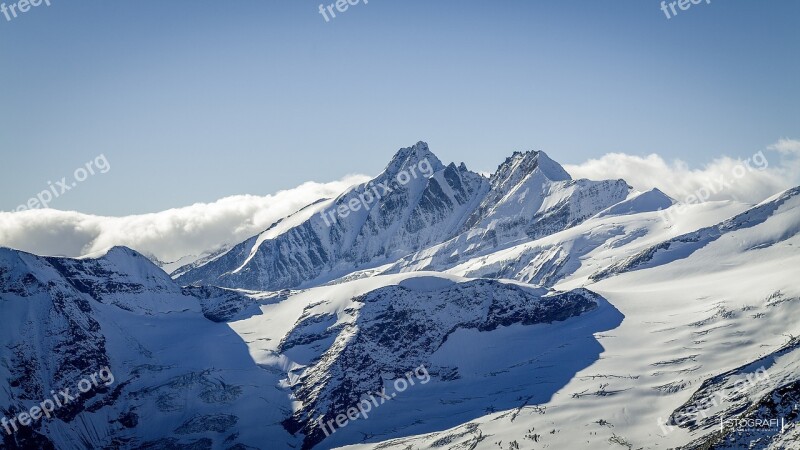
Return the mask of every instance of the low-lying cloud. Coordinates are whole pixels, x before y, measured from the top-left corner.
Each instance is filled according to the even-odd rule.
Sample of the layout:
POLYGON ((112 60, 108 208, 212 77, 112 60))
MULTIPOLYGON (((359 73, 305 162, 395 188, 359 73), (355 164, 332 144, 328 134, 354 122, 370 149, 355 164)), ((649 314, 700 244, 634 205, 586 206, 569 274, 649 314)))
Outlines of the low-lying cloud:
POLYGON ((643 157, 617 153, 607 154, 598 159, 593 159, 578 165, 566 165, 565 169, 575 178, 586 178, 594 180, 615 179, 622 178, 636 189, 642 191, 658 188, 680 202, 706 187, 719 185, 719 181, 725 180, 724 189, 711 189, 709 200, 727 200, 732 199, 750 203, 757 203, 779 192, 800 184, 800 141, 789 139, 783 139, 750 157, 749 169, 744 159, 738 160, 726 156, 715 159, 701 169, 692 169, 686 163, 679 160, 668 162, 658 155, 653 154, 643 157), (742 172, 741 166, 746 167, 744 175, 736 176, 742 172))
POLYGON ((171 262, 188 255, 198 255, 240 242, 267 229, 274 222, 320 199, 335 197, 352 185, 366 181, 368 177, 361 175, 351 175, 338 181, 327 183, 307 182, 295 188, 264 196, 243 195, 227 197, 212 203, 200 203, 185 207, 155 213, 122 217, 106 217, 49 209, 42 209, 0 214, 0 245, 42 255, 75 257, 104 250, 115 245, 126 246, 165 262, 171 262))

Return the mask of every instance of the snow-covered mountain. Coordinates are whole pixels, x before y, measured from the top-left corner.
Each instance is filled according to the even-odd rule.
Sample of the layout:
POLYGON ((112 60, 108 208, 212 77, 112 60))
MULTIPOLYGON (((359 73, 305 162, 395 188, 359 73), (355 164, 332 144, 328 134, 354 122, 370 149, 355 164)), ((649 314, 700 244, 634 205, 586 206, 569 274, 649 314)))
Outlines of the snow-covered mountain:
POLYGON ((82 448, 83 444, 95 448, 169 448, 262 445, 267 437, 281 447, 309 446, 320 441, 318 423, 382 384, 383 380, 410 369, 410 364, 427 364, 431 375, 461 379, 457 371, 430 359, 453 334, 468 330, 487 331, 512 325, 553 324, 594 310, 601 306, 599 297, 586 290, 563 293, 489 280, 470 280, 419 274, 362 280, 351 286, 322 287, 303 293, 245 293, 207 286, 181 288, 144 256, 125 248, 112 248, 107 253, 80 260, 36 256, 7 249, 0 251, 0 270, 4 319, 9 323, 0 336, 5 353, 0 373, 9 386, 2 397, 4 417, 12 417, 48 396, 49 391, 69 387, 99 368, 111 367, 116 383, 88 394, 69 409, 58 410, 53 421, 44 421, 4 439, 7 448, 82 448), (271 426, 256 425, 266 416, 258 408, 270 408, 271 426), (253 325, 258 331, 233 331, 253 325), (306 430, 295 438, 286 431, 306 430), (273 325, 273 320, 280 320, 288 329, 273 325), (291 412, 299 398, 304 406, 291 412))
POLYGON ((546 236, 573 226, 626 198, 632 189, 622 180, 604 181, 574 180, 543 152, 516 153, 501 164, 489 180, 467 170, 465 164, 444 166, 425 143, 421 142, 412 147, 401 149, 381 174, 370 182, 353 188, 334 200, 316 205, 235 247, 224 255, 186 271, 181 270, 177 281, 183 284, 205 284, 261 290, 302 287, 337 278, 355 270, 370 268, 389 263, 424 250, 422 258, 435 270, 471 255, 486 253, 514 243, 546 236), (345 208, 374 186, 390 185, 391 191, 366 207, 334 220, 327 212, 345 208), (403 186, 396 182, 400 174, 413 172, 424 160, 432 169, 403 186))
POLYGON ((271 290, 311 285, 315 280, 336 278, 358 268, 371 267, 407 254, 453 236, 488 188, 486 180, 463 165, 445 165, 421 142, 414 146, 399 150, 381 174, 369 182, 351 188, 336 199, 312 205, 276 224, 268 230, 236 246, 226 253, 198 267, 179 271, 178 281, 183 284, 206 284, 258 290, 271 290), (328 214, 340 210, 345 213, 333 215, 328 214))
MULTIPOLYGON (((240 412, 259 408, 269 393, 255 394, 276 381, 253 363, 239 337, 221 320, 257 312, 257 301, 236 292, 225 292, 218 288, 182 289, 145 257, 127 248, 113 248, 106 253, 79 260, 41 257, 6 249, 0 250, 0 298, 4 325, 0 331, 3 355, 0 373, 5 388, 0 395, 0 415, 10 419, 53 396, 50 392, 70 389, 77 396, 79 382, 107 366, 113 373, 114 383, 88 391, 54 412, 54 419, 37 421, 14 434, 3 433, 3 448, 167 448, 179 441, 192 442, 202 448, 226 439, 231 447, 237 443, 235 431, 221 440, 192 438, 193 434, 210 430, 223 433, 236 425, 255 428, 260 420, 240 412)), ((291 438, 277 425, 273 432, 291 438)), ((275 410, 274 419, 279 422, 281 414, 275 410)))
MULTIPOLYGON (((626 318, 610 332, 595 334, 603 348, 601 359, 580 371, 546 402, 533 407, 496 412, 445 430, 371 444, 355 445, 347 449, 439 449, 444 442, 448 448, 578 448, 797 449, 798 433, 798 381, 800 377, 797 316, 800 312, 800 289, 796 283, 800 261, 800 196, 796 187, 730 218, 688 234, 679 231, 677 237, 663 240, 675 244, 634 246, 626 257, 598 283, 591 280, 597 266, 609 266, 610 259, 589 251, 582 260, 584 267, 555 285, 560 289, 582 284, 607 299, 626 318)), ((629 239, 647 241, 656 230, 648 230, 629 239)), ((689 210, 676 219, 689 223, 697 212, 689 210)), ((711 205, 693 205, 708 211, 711 205)))
POLYGON ((231 249, 193 261, 170 275, 139 253, 120 246, 78 259, 46 257, 0 248, 0 381, 0 418, 11 419, 102 368, 111 369, 115 382, 97 386, 48 417, 2 434, 0 448, 229 449, 458 449, 617 448, 668 449, 796 448, 800 373, 799 326, 800 186, 753 205, 730 201, 680 205, 661 191, 635 192, 622 180, 574 180, 543 152, 513 153, 488 179, 459 164, 445 165, 422 143, 398 151, 381 174, 333 199, 312 203, 231 249))
MULTIPOLYGON (((452 335, 471 331, 486 332, 514 325, 551 324, 564 321, 596 309, 600 306, 596 294, 583 290, 553 294, 544 289, 535 289, 489 280, 479 280, 459 283, 437 277, 404 279, 399 285, 377 289, 352 299, 342 314, 331 310, 326 303, 309 305, 304 310, 294 329, 280 341, 277 352, 290 358, 300 357, 304 370, 291 372, 294 398, 302 404, 286 422, 287 430, 304 433, 306 448, 324 439, 322 424, 335 418, 342 410, 358 403, 363 395, 381 390, 388 381, 395 380, 418 367, 424 367, 431 376, 451 381, 451 390, 464 383, 457 367, 443 365, 433 358, 452 335)), ((523 391, 536 396, 536 390, 521 384, 508 399, 499 394, 494 398, 493 405, 505 401, 510 407, 523 391)), ((464 405, 457 402, 449 407, 442 405, 439 412, 449 417, 462 411, 464 405)), ((389 390, 388 397, 397 394, 389 390)))

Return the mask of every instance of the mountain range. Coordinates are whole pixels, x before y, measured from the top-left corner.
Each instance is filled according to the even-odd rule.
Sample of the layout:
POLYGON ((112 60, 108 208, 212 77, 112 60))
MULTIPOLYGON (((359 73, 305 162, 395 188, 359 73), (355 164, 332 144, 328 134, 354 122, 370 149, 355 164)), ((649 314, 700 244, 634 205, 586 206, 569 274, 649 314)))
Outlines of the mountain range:
POLYGON ((504 449, 574 448, 667 449, 797 448, 800 344, 798 268, 800 263, 800 187, 781 192, 755 205, 730 200, 683 205, 657 189, 639 193, 623 180, 575 180, 543 151, 514 152, 489 177, 469 170, 464 163, 443 164, 423 141, 398 151, 379 175, 334 197, 313 202, 237 245, 195 259, 169 272, 134 249, 119 247, 79 258, 43 257, 8 248, 0 249, 0 307, 4 325, 0 331, 0 417, 13 418, 105 366, 113 372, 115 383, 91 390, 46 418, 9 433, 0 428, 0 448, 87 449, 504 449), (370 398, 369 414, 351 413, 370 398))

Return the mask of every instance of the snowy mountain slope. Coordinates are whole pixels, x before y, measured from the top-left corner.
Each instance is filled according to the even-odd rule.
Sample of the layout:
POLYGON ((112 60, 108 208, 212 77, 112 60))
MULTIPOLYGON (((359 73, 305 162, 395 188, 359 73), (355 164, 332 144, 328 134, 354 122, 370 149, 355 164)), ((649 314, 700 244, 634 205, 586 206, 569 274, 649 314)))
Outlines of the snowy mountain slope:
POLYGON ((800 206, 800 186, 781 193, 742 213, 717 225, 701 229, 652 246, 624 260, 614 264, 592 275, 592 280, 599 280, 618 273, 666 264, 675 260, 683 258, 728 234, 747 228, 756 227, 775 215, 781 217, 786 211, 789 218, 783 226, 769 228, 765 236, 757 242, 752 243, 753 246, 766 246, 790 237, 800 232, 800 223, 795 222, 795 217, 791 210, 800 206), (769 230, 779 230, 780 235, 772 235, 769 230))
MULTIPOLYGON (((521 244, 484 256, 473 258, 447 270, 447 272, 469 277, 507 278, 547 286, 571 280, 577 280, 579 285, 585 282, 586 277, 614 263, 690 230, 712 225, 739 213, 746 209, 747 205, 735 202, 712 202, 696 205, 685 205, 686 212, 667 221, 662 212, 640 203, 639 198, 649 193, 637 195, 606 210, 579 225, 543 238, 521 244)), ((662 195, 655 204, 663 204, 669 199, 662 195)), ((412 265, 403 271, 415 269, 412 265)))
POLYGON ((116 382, 94 390, 52 419, 3 437, 1 448, 233 449, 258 448, 456 449, 601 448, 793 448, 797 441, 798 327, 800 292, 796 282, 800 260, 800 188, 791 189, 754 206, 730 201, 680 206, 660 191, 632 192, 624 181, 573 180, 543 152, 515 153, 489 180, 453 164, 445 166, 422 144, 400 151, 374 182, 385 183, 427 160, 432 171, 388 192, 369 206, 338 217, 320 215, 358 199, 368 184, 358 186, 337 198, 311 204, 230 250, 178 269, 173 279, 140 254, 120 247, 79 259, 41 257, 0 248, 0 378, 7 387, 0 394, 0 414, 9 418, 46 398, 50 390, 68 387, 104 366, 112 368, 116 382), (788 424, 784 429, 734 426, 736 420, 771 421, 778 417, 788 424), (368 415, 337 422, 366 399, 375 402, 368 415), (690 421, 680 420, 710 398, 717 403, 690 421), (737 386, 762 372, 767 376, 738 393, 737 386))
POLYGON ((113 247, 107 251, 78 259, 52 258, 46 259, 73 287, 102 303, 113 305, 128 311, 150 315, 178 311, 198 310, 196 302, 176 302, 175 298, 181 295, 180 289, 165 272, 153 264, 139 253, 124 247, 113 247))
POLYGON ((676 202, 657 188, 644 192, 635 192, 630 195, 628 199, 608 208, 597 215, 598 217, 613 216, 619 216, 666 210, 676 204, 676 202))
POLYGON ((230 250, 231 245, 223 245, 220 249, 212 251, 205 252, 199 255, 188 255, 171 262, 166 262, 158 260, 155 256, 147 255, 146 256, 165 272, 171 275, 185 271, 189 268, 204 264, 209 261, 230 250))
MULTIPOLYGON (((353 299, 353 305, 345 311, 346 317, 338 317, 317 305, 307 308, 291 333, 281 341, 278 351, 290 357, 299 354, 306 359, 320 349, 328 349, 313 358, 293 382, 294 397, 303 404, 285 424, 293 432, 304 431, 306 448, 324 439, 321 425, 359 402, 363 394, 379 391, 383 385, 418 367, 426 367, 426 372, 441 382, 463 378, 457 367, 433 365, 430 359, 455 331, 474 330, 486 333, 515 324, 529 325, 559 322, 598 308, 597 298, 589 291, 577 291, 543 297, 547 290, 532 290, 488 280, 481 280, 430 289, 424 286, 430 280, 415 278, 395 286, 382 288, 353 299)), ((504 403, 499 396, 492 404, 498 407, 504 403)), ((508 399, 506 407, 514 403, 508 399)))
POLYGON ((485 408, 500 409, 546 399, 551 390, 529 385, 527 370, 533 364, 565 384, 574 372, 597 358, 598 348, 590 331, 616 327, 622 317, 603 300, 585 289, 560 294, 524 285, 422 273, 384 276, 303 291, 249 294, 212 287, 180 287, 141 254, 125 248, 117 248, 83 259, 46 258, 6 249, 2 250, 0 303, 6 320, 17 325, 0 332, 4 357, 0 372, 10 386, 1 401, 7 418, 46 398, 48 390, 70 386, 102 367, 109 366, 117 380, 52 419, 5 439, 7 448, 23 448, 27 445, 62 448, 237 448, 310 447, 322 439, 315 423, 345 411, 354 400, 403 374, 412 362, 426 367, 431 386, 404 394, 403 404, 436 397, 448 413, 434 421, 418 422, 412 411, 389 402, 377 412, 382 427, 371 421, 338 430, 322 447, 363 441, 363 425, 373 437, 402 435, 397 426, 420 430, 439 429, 479 415, 485 408), (470 365, 461 367, 447 343, 475 339, 470 333, 478 333, 483 344, 511 339, 526 343, 532 348, 511 358, 488 358, 480 371, 470 365), (555 330, 571 334, 569 345, 546 338, 555 330), (570 364, 547 362, 566 359, 570 364))
MULTIPOLYGON (((50 389, 80 379, 90 360, 101 367, 109 364, 104 337, 96 332, 100 326, 91 314, 91 304, 50 265, 35 256, 0 248, 0 287, 4 325, 0 331, 3 352, 0 373, 4 386, 0 403, 5 408, 1 411, 5 417, 23 402, 38 402, 49 395, 50 389)), ((49 439, 28 429, 24 429, 15 437, 20 446, 53 448, 49 439)), ((109 393, 93 391, 79 403, 73 403, 72 407, 59 411, 59 420, 73 421, 92 397, 109 393)), ((3 432, 3 443, 11 448, 9 438, 3 432)))
POLYGON ((486 255, 519 243, 547 236, 575 226, 613 205, 625 201, 632 189, 622 180, 591 181, 587 180, 572 180, 566 172, 543 152, 516 153, 501 164, 491 179, 491 189, 478 208, 467 221, 461 234, 450 240, 408 256, 395 263, 386 273, 393 273, 411 270, 444 270, 473 257, 486 255))
MULTIPOLYGON (((763 447, 788 448, 797 443, 800 407, 800 339, 795 337, 779 349, 744 365, 706 380, 685 404, 672 413, 667 422, 669 427, 678 426, 694 430, 712 431, 686 446, 687 449, 713 448, 718 449, 733 449, 745 447, 756 441, 763 447)), ((774 296, 773 301, 787 300, 780 296, 774 296)))
POLYGON ((177 279, 181 284, 207 284, 256 290, 289 288, 307 284, 314 279, 335 278, 358 268, 373 266, 384 260, 390 260, 451 237, 458 229, 488 187, 485 179, 462 166, 444 166, 425 144, 421 142, 414 146, 398 151, 382 173, 369 182, 355 187, 335 199, 307 209, 307 214, 291 218, 262 234, 236 246, 227 253, 199 267, 179 272, 177 279))
POLYGON ((617 327, 623 317, 603 299, 583 289, 560 294, 522 284, 460 278, 430 273, 415 273, 372 277, 298 292, 279 302, 261 306, 262 313, 229 323, 247 342, 253 359, 267 370, 286 374, 282 385, 295 401, 294 412, 283 424, 303 438, 306 448, 321 441, 316 448, 332 448, 340 445, 444 428, 482 415, 487 409, 499 410, 548 399, 555 387, 566 382, 575 371, 594 361, 601 350, 592 333, 617 327), (367 420, 355 420, 326 437, 321 425, 358 403, 362 396, 379 391, 386 386, 386 395, 393 399, 372 410, 367 420), (393 398, 393 384, 402 374, 424 366, 432 381, 423 385, 418 384, 393 398), (434 403, 437 413, 425 420, 419 420, 420 404, 434 403), (489 348, 501 348, 513 341, 524 351, 496 354, 489 348), (537 368, 543 378, 551 377, 551 382, 530 384, 530 369, 537 368), (464 350, 476 346, 487 346, 487 351, 464 358, 464 350))
MULTIPOLYGON (((281 232, 306 220, 312 215, 319 212, 319 209, 330 199, 320 199, 302 208, 298 211, 278 220, 269 226, 267 230, 257 236, 254 236, 235 246, 222 249, 211 253, 203 257, 176 268, 171 271, 162 266, 173 278, 178 278, 186 273, 195 269, 214 262, 221 258, 227 258, 236 257, 238 253, 250 248, 248 256, 257 248, 256 244, 270 237, 274 237, 281 232)), ((243 255, 238 257, 245 258, 243 255)))
POLYGON ((622 180, 595 182, 587 180, 574 180, 555 162, 542 151, 535 152, 515 153, 500 165, 490 180, 491 190, 479 207, 467 221, 466 228, 492 231, 498 244, 525 237, 534 238, 544 236, 579 223, 602 209, 625 199, 631 188, 622 180))
POLYGON ((9 419, 52 396, 50 392, 70 388, 74 394, 79 381, 108 366, 116 379, 108 387, 103 384, 56 411, 53 420, 40 420, 12 435, 2 432, 2 448, 47 448, 70 449, 99 448, 231 448, 238 443, 261 443, 266 433, 283 448, 296 442, 279 424, 289 412, 280 410, 286 396, 264 388, 278 384, 279 377, 259 369, 252 361, 241 338, 225 324, 209 320, 201 311, 244 312, 245 297, 230 292, 226 298, 234 304, 225 308, 225 293, 205 289, 204 296, 189 296, 164 273, 143 256, 126 248, 113 248, 105 254, 79 260, 41 257, 7 249, 0 249, 0 304, 4 325, 0 331, 0 377, 6 387, 0 394, 0 414, 9 419))
MULTIPOLYGON (((800 311, 800 290, 795 282, 800 261, 800 236, 791 231, 800 223, 800 210, 791 206, 793 195, 789 190, 789 199, 756 225, 739 227, 685 257, 665 264, 624 273, 592 284, 585 273, 583 281, 571 280, 556 288, 582 284, 603 296, 626 317, 614 330, 596 335, 604 350, 598 360, 579 372, 548 401, 533 406, 490 414, 444 431, 405 437, 376 444, 353 445, 347 449, 464 448, 484 449, 547 448, 641 448, 645 449, 690 448, 739 448, 782 449, 795 448, 797 433, 793 385, 798 376, 796 343, 791 338, 800 332, 796 319, 800 311), (699 428, 671 425, 670 418, 687 407, 693 398, 718 392, 727 394, 718 407, 707 412, 709 418, 699 428), (723 436, 717 434, 720 416, 727 420, 737 418, 785 419, 788 427, 781 431, 725 428, 723 436), (730 387, 758 370, 763 365, 769 377, 732 397, 730 387)), ((750 215, 766 210, 757 206, 750 215)))
POLYGON ((604 181, 572 180, 566 172, 543 152, 516 153, 504 161, 488 181, 463 166, 445 165, 421 142, 413 147, 399 150, 382 174, 370 182, 356 187, 298 220, 252 238, 213 261, 175 273, 180 284, 207 284, 258 290, 272 290, 318 284, 346 275, 356 270, 373 268, 405 257, 390 273, 411 265, 421 271, 419 260, 432 261, 430 268, 441 269, 471 255, 485 254, 521 242, 549 235, 574 226, 628 197, 631 188, 622 180, 604 181), (392 185, 391 191, 365 208, 360 200, 369 186, 392 185), (429 164, 433 174, 415 178, 405 186, 395 182, 402 173, 413 173, 423 160, 429 164), (328 214, 343 207, 347 214, 328 214), (357 211, 344 207, 355 204, 357 211))

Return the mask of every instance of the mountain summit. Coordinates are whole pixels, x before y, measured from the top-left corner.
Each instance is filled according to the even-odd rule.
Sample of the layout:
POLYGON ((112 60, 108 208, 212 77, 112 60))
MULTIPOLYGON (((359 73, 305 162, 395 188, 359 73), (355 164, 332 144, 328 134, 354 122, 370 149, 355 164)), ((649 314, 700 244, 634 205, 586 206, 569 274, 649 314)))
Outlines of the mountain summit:
POLYGON ((226 253, 200 266, 179 270, 178 282, 184 284, 203 284, 259 290, 274 290, 307 286, 331 280, 352 272, 394 262, 438 244, 442 250, 433 260, 446 264, 462 256, 488 251, 522 239, 545 236, 577 224, 627 197, 630 188, 623 180, 605 181, 573 180, 563 168, 541 151, 517 152, 503 162, 489 179, 468 170, 465 165, 443 164, 423 141, 395 153, 383 172, 369 182, 353 187, 335 199, 309 208, 277 226, 236 246, 226 253))
POLYGON ((443 164, 435 154, 431 152, 427 143, 421 141, 412 146, 400 149, 395 154, 387 165, 382 174, 387 176, 396 177, 401 171, 409 171, 411 167, 418 166, 420 162, 427 161, 432 167, 435 172, 437 172, 444 168, 443 164))

